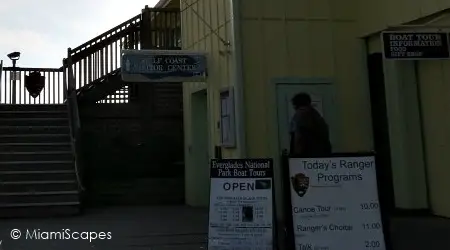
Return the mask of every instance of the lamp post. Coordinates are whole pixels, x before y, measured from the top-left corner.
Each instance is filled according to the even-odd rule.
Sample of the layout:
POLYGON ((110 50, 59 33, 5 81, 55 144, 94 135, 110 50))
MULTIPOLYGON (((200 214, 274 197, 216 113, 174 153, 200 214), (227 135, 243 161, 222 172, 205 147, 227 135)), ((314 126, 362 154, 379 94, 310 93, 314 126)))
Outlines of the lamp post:
POLYGON ((12 104, 16 104, 16 86, 17 70, 16 63, 20 58, 21 53, 19 52, 12 52, 7 55, 12 61, 13 73, 13 77, 11 77, 10 82, 11 80, 11 84, 12 90, 11 88, 12 96, 12 101, 11 99, 12 104))

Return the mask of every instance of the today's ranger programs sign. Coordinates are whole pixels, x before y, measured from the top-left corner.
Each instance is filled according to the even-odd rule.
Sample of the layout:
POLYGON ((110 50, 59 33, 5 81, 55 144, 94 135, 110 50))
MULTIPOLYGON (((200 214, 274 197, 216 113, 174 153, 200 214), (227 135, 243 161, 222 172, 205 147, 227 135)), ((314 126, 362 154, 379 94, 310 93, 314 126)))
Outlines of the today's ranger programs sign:
POLYGON ((386 250, 386 243, 378 196, 375 160, 373 155, 365 156, 332 157, 320 158, 289 158, 289 180, 291 193, 290 197, 292 209, 292 221, 295 249, 346 250, 358 250, 367 249, 386 250))
POLYGON ((128 82, 194 82, 205 81, 207 73, 207 61, 206 54, 201 52, 182 51, 170 50, 122 50, 121 68, 122 80, 128 82))

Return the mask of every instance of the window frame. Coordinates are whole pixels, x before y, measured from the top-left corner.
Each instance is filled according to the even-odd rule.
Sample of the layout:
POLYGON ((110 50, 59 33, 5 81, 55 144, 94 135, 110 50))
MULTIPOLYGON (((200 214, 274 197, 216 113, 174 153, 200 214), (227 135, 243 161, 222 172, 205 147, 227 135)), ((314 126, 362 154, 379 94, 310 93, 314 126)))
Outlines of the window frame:
POLYGON ((225 148, 236 148, 236 132, 235 115, 234 92, 233 87, 228 87, 220 90, 220 95, 219 93, 220 101, 219 105, 220 111, 220 119, 219 123, 220 131, 220 145, 225 148))

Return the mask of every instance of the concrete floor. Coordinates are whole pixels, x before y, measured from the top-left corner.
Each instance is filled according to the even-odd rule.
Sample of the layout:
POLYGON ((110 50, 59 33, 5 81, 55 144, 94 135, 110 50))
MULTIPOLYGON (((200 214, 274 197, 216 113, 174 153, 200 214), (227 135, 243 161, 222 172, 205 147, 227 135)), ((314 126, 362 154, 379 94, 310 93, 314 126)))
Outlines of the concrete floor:
POLYGON ((138 250, 191 250, 206 249, 207 228, 208 218, 205 210, 185 207, 164 207, 118 207, 90 210, 83 216, 46 219, 13 219, 0 221, 0 238, 3 242, 1 250, 79 250, 90 249, 125 250, 129 249, 138 250), (38 229, 42 231, 59 232, 65 229, 80 232, 111 232, 112 240, 95 240, 91 242, 87 240, 57 240, 53 241, 41 240, 11 240, 10 233, 14 229, 20 229, 25 236, 26 229, 31 230, 38 229))
MULTIPOLYGON (((89 210, 84 216, 47 219, 13 219, 0 221, 0 240, 3 240, 0 250, 82 250, 86 249, 125 250, 191 250, 206 249, 207 233, 207 212, 203 209, 197 209, 186 207, 114 207, 112 208, 89 210), (53 231, 59 232, 65 229, 80 232, 111 232, 111 240, 68 240, 12 240, 9 235, 12 229, 22 230, 22 237, 27 230, 53 231)), ((392 233, 394 250, 437 250, 450 249, 450 220, 435 218, 421 217, 423 218, 395 218, 392 222, 392 233)))

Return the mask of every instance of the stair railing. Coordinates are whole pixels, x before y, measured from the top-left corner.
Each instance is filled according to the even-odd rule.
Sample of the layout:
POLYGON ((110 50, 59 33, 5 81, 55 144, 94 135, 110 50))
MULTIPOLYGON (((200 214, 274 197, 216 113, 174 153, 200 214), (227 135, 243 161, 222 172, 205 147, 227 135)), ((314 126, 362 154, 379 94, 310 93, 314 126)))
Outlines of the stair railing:
POLYGON ((63 86, 62 78, 63 76, 63 68, 36 68, 14 67, 3 67, 2 71, 2 75, 0 83, 0 104, 16 104, 25 105, 29 104, 33 105, 42 104, 46 105, 63 104, 65 99, 64 94, 66 90, 63 86), (42 89, 35 98, 31 96, 25 84, 25 78, 32 73, 39 73, 44 79, 44 84, 42 89))
POLYGON ((77 181, 78 187, 81 192, 85 190, 82 179, 82 162, 81 158, 82 154, 81 147, 81 125, 80 120, 77 100, 75 79, 73 73, 73 66, 72 59, 69 52, 68 58, 63 60, 64 70, 64 84, 67 91, 65 92, 69 114, 70 131, 71 135, 72 149, 75 165, 75 170, 77 181))
POLYGON ((112 72, 120 69, 121 50, 125 48, 130 49, 139 49, 140 33, 140 29, 141 13, 117 26, 81 45, 73 49, 69 48, 68 56, 71 57, 73 68, 73 76, 75 80, 75 87, 78 89, 89 84, 94 81, 98 80, 112 72))

